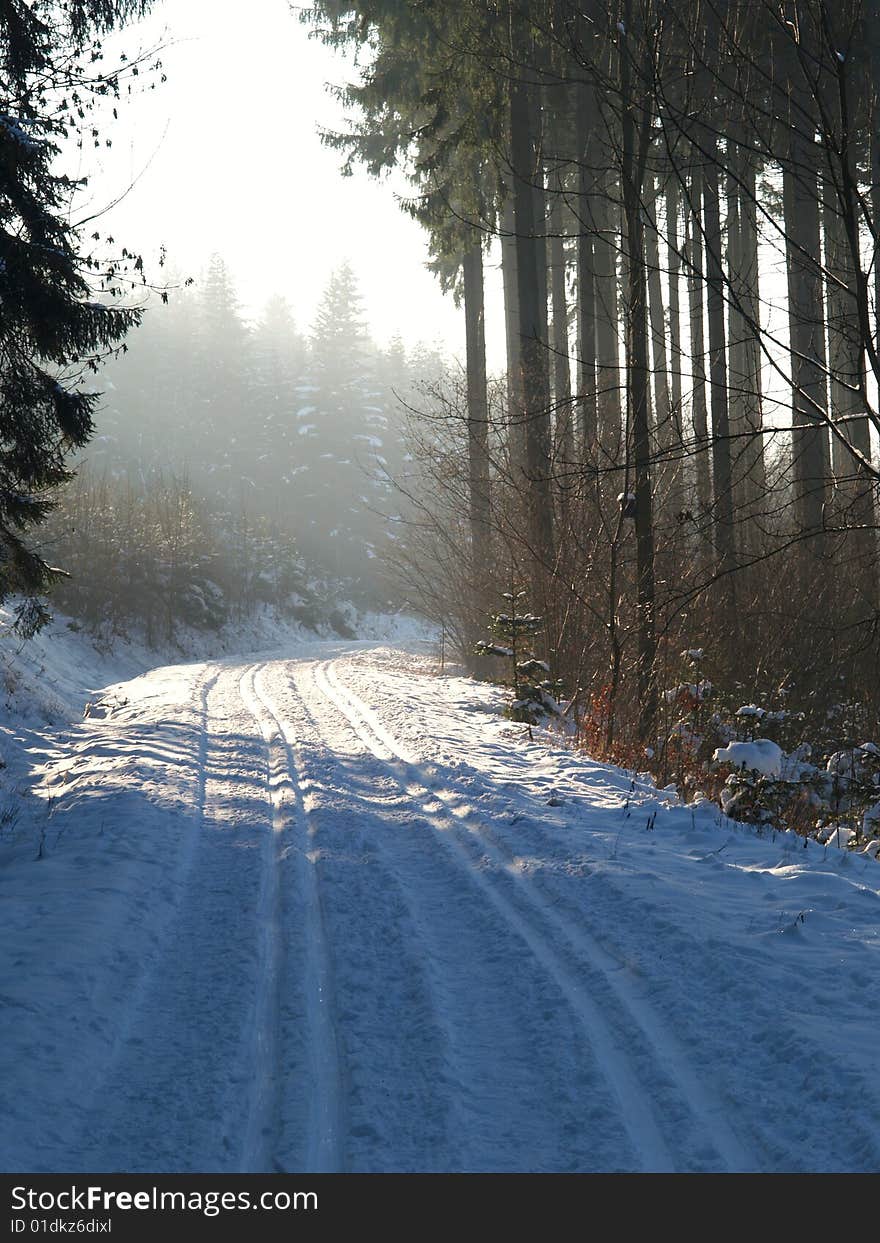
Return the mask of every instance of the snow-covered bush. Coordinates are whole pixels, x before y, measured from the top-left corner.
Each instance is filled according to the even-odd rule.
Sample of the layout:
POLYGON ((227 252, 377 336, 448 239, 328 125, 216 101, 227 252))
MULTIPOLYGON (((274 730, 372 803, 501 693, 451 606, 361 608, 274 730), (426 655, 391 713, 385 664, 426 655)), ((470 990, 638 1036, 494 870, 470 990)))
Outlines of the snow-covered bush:
POLYGON ((811 746, 805 742, 788 754, 770 739, 757 739, 747 742, 734 742, 715 751, 713 761, 730 769, 719 799, 724 812, 732 818, 782 828, 794 828, 836 845, 854 847, 880 840, 880 751, 873 742, 832 753, 824 763, 811 763, 811 746))
POLYGON ((760 738, 750 742, 732 742, 726 747, 716 749, 713 755, 713 761, 727 763, 739 770, 748 770, 767 777, 775 778, 781 775, 785 757, 780 747, 770 739, 760 738))

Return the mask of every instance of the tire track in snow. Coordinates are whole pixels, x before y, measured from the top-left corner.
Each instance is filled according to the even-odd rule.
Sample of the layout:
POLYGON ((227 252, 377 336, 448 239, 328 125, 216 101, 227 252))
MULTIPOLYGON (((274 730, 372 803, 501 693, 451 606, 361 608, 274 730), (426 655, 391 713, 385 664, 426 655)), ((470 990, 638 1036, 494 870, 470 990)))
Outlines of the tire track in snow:
MULTIPOLYGON (((618 1100, 625 1129, 643 1170, 647 1172, 668 1172, 675 1168, 674 1160, 646 1095, 630 1062, 583 983, 560 959, 546 936, 520 914, 506 896, 477 869, 457 836, 450 836, 449 829, 456 827, 452 818, 441 829, 438 816, 423 812, 421 816, 439 830, 434 836, 460 863, 464 863, 467 874, 551 978, 575 1013, 594 1052, 596 1060, 618 1100)), ((352 702, 352 698, 333 676, 331 660, 314 666, 315 686, 348 721, 363 744, 384 765, 406 795, 431 798, 432 794, 411 772, 415 762, 411 757, 398 751, 394 740, 367 706, 352 702), (404 765, 403 778, 397 765, 404 765)))
MULTIPOLYGON (((454 1124, 448 1118, 448 1097, 439 1101, 438 1086, 444 1078, 451 1054, 443 1004, 435 997, 434 961, 426 941, 417 901, 400 875, 396 856, 392 860, 387 849, 377 850, 377 834, 360 832, 363 796, 352 790, 352 774, 326 737, 320 723, 285 676, 284 685, 293 692, 294 715, 291 718, 276 698, 281 687, 269 682, 270 668, 265 671, 262 700, 293 748, 298 790, 307 796, 300 815, 307 824, 313 870, 318 873, 325 860, 340 862, 334 885, 329 875, 321 886, 322 923, 326 944, 333 932, 346 957, 338 977, 332 972, 333 1014, 342 1014, 337 1038, 339 1099, 350 1097, 358 1103, 350 1110, 340 1104, 338 1132, 342 1154, 337 1167, 386 1171, 423 1169, 423 1151, 430 1152, 429 1167, 438 1153, 445 1153, 455 1168, 463 1168, 454 1124), (405 1046, 407 1055, 402 1059, 430 1075, 408 1124, 390 1143, 385 1109, 395 1095, 382 1086, 390 1080, 412 1089, 405 1066, 402 1074, 399 1055, 405 1046), (375 866, 363 880, 359 894, 353 876, 344 877, 354 856, 383 868, 378 887, 375 866), (384 1038, 396 1043, 380 1045, 374 1023, 386 1021, 390 1006, 406 1004, 406 1015, 400 1014, 384 1038), (369 980, 355 974, 352 980, 352 957, 358 957, 346 937, 356 936, 357 951, 370 957, 369 980), (354 906, 368 925, 333 927, 341 912, 354 906), (368 1059, 366 1048, 383 1049, 367 1083, 362 1078, 368 1059), (412 1136, 430 1137, 428 1149, 421 1149, 417 1164, 412 1164, 412 1136), (341 1052, 346 1035, 352 1040, 352 1067, 341 1052), (380 1088, 380 1096, 365 1110, 365 1093, 380 1088), (422 1020, 430 1009, 430 1040, 422 1020), (370 938, 379 929, 378 945, 370 938)), ((385 825, 409 808, 409 799, 392 783, 393 792, 370 798, 367 809, 374 821, 385 825)))
POLYGON ((292 831, 298 839, 294 855, 300 862, 299 874, 304 903, 305 943, 304 985, 311 1083, 305 1167, 309 1172, 341 1172, 344 1167, 340 1056, 337 1040, 332 968, 322 909, 316 855, 310 847, 310 831, 296 755, 296 741, 289 726, 277 715, 261 683, 264 666, 255 667, 244 674, 240 686, 243 700, 256 721, 267 747, 268 799, 271 806, 272 833, 269 839, 260 907, 261 932, 260 977, 255 1007, 253 1046, 257 1074, 243 1150, 243 1169, 267 1168, 272 1140, 277 1140, 280 1082, 280 1056, 279 1015, 283 952, 280 881, 283 834, 292 831))
POLYGON ((239 1171, 243 1173, 269 1172, 273 1169, 275 1148, 278 1136, 278 1093, 280 1077, 279 1048, 280 991, 283 956, 280 879, 282 839, 286 824, 281 779, 277 776, 276 752, 273 746, 277 731, 262 716, 255 689, 255 680, 261 666, 251 666, 239 680, 239 692, 246 707, 252 714, 265 743, 266 753, 266 796, 270 811, 270 831, 265 838, 260 889, 256 912, 258 932, 257 982, 249 1044, 253 1074, 250 1101, 243 1140, 239 1171))
MULTIPOLYGON (((89 1083, 88 1095, 84 1096, 82 1083, 77 1088, 78 1109, 76 1116, 77 1138, 67 1140, 64 1163, 72 1169, 92 1170, 107 1167, 102 1148, 96 1149, 103 1155, 97 1159, 90 1154, 107 1127, 107 1100, 114 1101, 112 1083, 122 1075, 123 1059, 130 1055, 151 994, 159 984, 171 937, 192 893, 208 807, 208 780, 210 699, 223 670, 221 665, 207 663, 197 681, 197 705, 194 712, 194 731, 197 735, 194 759, 194 813, 190 818, 189 829, 176 860, 176 892, 158 932, 151 957, 124 996, 125 1005, 114 1012, 114 1034, 111 1048, 101 1061, 93 1064, 101 1070, 89 1083), (86 1161, 78 1165, 71 1161, 72 1153, 86 1161)), ((128 1076, 123 1076, 123 1081, 130 1082, 128 1076)))
MULTIPOLYGON (((759 1168, 759 1164, 726 1121, 721 1101, 716 1100, 691 1067, 687 1054, 650 1005, 625 979, 623 965, 571 920, 564 919, 548 901, 542 901, 526 883, 527 879, 513 853, 490 831, 463 824, 460 816, 468 802, 453 794, 425 787, 415 761, 380 722, 374 713, 355 693, 341 683, 331 660, 320 667, 327 687, 341 707, 343 701, 366 729, 358 728, 359 736, 378 758, 403 763, 419 797, 435 798, 447 810, 443 818, 461 844, 463 830, 498 873, 509 877, 528 904, 553 931, 563 937, 577 954, 603 977, 617 1001, 654 1050, 658 1062, 677 1087, 693 1117, 697 1118, 730 1172, 740 1172, 759 1168)), ((469 858, 470 867, 479 866, 480 858, 469 858)))
MULTIPOLYGON (((102 1083, 113 1070, 132 1031, 136 1017, 143 1006, 147 992, 155 979, 177 915, 181 909, 192 877, 204 826, 207 800, 209 697, 219 678, 221 670, 220 666, 207 664, 204 669, 198 688, 196 771, 195 815, 191 819, 190 829, 177 861, 178 894, 165 919, 153 959, 139 975, 135 984, 128 994, 122 1020, 116 1027, 113 1045, 106 1061, 102 1083)), ((92 1098, 98 1100, 97 1088, 92 1098)))
MULTIPOLYGON (((413 832, 413 799, 369 750, 344 759, 339 730, 352 735, 351 721, 313 687, 313 662, 296 662, 292 688, 297 716, 321 739, 321 750, 303 771, 311 787, 326 784, 339 818, 338 791, 344 791, 342 818, 382 868, 378 886, 382 899, 362 895, 367 910, 385 910, 391 890, 401 897, 403 922, 396 933, 402 965, 414 984, 406 991, 408 1010, 388 1032, 366 1031, 373 1055, 360 1058, 359 1071, 369 1077, 351 1085, 360 1102, 352 1118, 382 1115, 384 1163, 378 1164, 360 1147, 370 1169, 517 1171, 528 1168, 598 1169, 598 1147, 590 1138, 597 1123, 615 1153, 627 1153, 622 1169, 638 1165, 613 1100, 576 1016, 544 969, 530 955, 524 964, 509 955, 499 963, 499 944, 508 942, 508 926, 488 902, 474 902, 455 865, 427 832, 413 832), (397 1056, 402 1042, 415 1041, 407 1069, 397 1056), (410 1144, 420 1115, 423 1123, 415 1151, 399 1141, 409 1133, 410 1144), (404 1113, 384 1112, 390 1098, 408 1102, 404 1113), (586 1102, 573 1085, 595 1084, 586 1102), (559 1009, 551 1038, 547 1028, 555 1004, 559 1009), (389 1072, 399 1076, 388 1093, 389 1072), (548 1038, 562 1042, 553 1053, 548 1038), (416 976, 425 989, 415 989, 416 976)), ((375 962, 368 989, 381 1011, 395 991, 395 979, 383 976, 375 962)), ((363 1050, 364 1026, 351 1034, 363 1050)))

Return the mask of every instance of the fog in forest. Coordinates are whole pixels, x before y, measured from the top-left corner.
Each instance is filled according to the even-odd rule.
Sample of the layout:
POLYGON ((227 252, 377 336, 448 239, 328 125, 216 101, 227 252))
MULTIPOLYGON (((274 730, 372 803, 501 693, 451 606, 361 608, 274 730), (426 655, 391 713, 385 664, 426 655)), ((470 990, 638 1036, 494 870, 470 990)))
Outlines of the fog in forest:
POLYGON ((73 574, 55 593, 65 608, 98 624, 146 621, 151 635, 172 638, 175 622, 214 627, 270 603, 309 625, 325 621, 347 629, 334 597, 361 607, 400 608, 406 597, 388 569, 415 473, 406 431, 413 411, 427 412, 451 376, 451 365, 437 347, 406 348, 398 337, 383 348, 370 337, 356 278, 347 263, 330 274, 312 324, 299 326, 289 302, 280 294, 270 298, 256 321, 245 320, 231 272, 216 254, 194 284, 173 289, 166 303, 155 297, 124 352, 104 365, 94 382, 102 394, 98 428, 45 531, 45 548, 73 574))
MULTIPOLYGON (((408 609, 430 621, 470 672, 503 680, 524 703, 562 703, 590 746, 612 757, 651 758, 683 787, 715 748, 737 734, 739 708, 754 708, 792 748, 816 731, 852 745, 875 730, 878 710, 878 266, 877 15, 872 1, 725 4, 603 0, 590 5, 298 6, 267 0, 243 24, 238 4, 164 1, 106 9, 101 47, 74 81, 60 63, 50 96, 63 123, 21 116, 59 139, 44 196, 61 195, 55 165, 86 184, 63 183, 71 219, 58 227, 82 281, 68 312, 84 321, 41 343, 57 371, 24 372, 16 394, 23 456, 10 456, 6 540, 29 627, 54 606, 105 634, 143 629, 149 642, 171 642, 186 627, 214 631, 272 609, 325 632, 353 633, 359 609, 408 609), (47 393, 40 433, 30 440, 31 392, 47 393)), ((8 141, 32 152, 20 123, 8 141)))
POLYGON ((162 1210, 186 1229, 245 1208, 255 1237, 287 1233, 315 1209, 414 1218, 399 1182, 365 1182, 348 1198, 323 1173, 876 1172, 880 1162, 876 1043, 880 980, 880 0, 0 0, 0 1000, 0 1167, 17 1172, 11 1233, 104 1232, 162 1210))

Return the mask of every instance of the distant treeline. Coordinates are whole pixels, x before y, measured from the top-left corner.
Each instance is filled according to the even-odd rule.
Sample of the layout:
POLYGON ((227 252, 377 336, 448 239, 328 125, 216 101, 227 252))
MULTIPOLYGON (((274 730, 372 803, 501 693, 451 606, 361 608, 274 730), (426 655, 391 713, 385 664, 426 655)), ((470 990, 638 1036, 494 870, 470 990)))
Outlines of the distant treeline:
POLYGON ((212 509, 250 513, 254 522, 285 533, 315 573, 356 580, 365 589, 394 529, 399 502, 390 480, 403 472, 402 403, 414 397, 422 383, 434 384, 446 366, 439 354, 423 349, 407 354, 399 340, 382 350, 367 335, 356 279, 346 265, 332 275, 308 336, 298 331, 289 303, 279 295, 270 300, 257 323, 248 325, 241 312, 231 276, 221 258, 214 256, 202 281, 171 293, 167 304, 148 309, 142 326, 130 335, 126 352, 107 366, 98 383, 104 394, 95 438, 88 448, 87 461, 95 478, 149 480, 162 476, 186 477, 193 494, 208 497, 212 509))
POLYGON ((107 642, 136 631, 151 645, 176 641, 182 627, 215 631, 228 622, 246 622, 262 605, 274 606, 281 614, 314 628, 324 626, 345 634, 348 626, 337 601, 338 584, 327 583, 308 569, 290 533, 262 517, 198 497, 186 479, 156 473, 147 483, 136 484, 107 475, 96 477, 86 468, 63 492, 61 502, 43 527, 44 552, 49 559, 63 565, 69 575, 54 586, 50 601, 107 642))

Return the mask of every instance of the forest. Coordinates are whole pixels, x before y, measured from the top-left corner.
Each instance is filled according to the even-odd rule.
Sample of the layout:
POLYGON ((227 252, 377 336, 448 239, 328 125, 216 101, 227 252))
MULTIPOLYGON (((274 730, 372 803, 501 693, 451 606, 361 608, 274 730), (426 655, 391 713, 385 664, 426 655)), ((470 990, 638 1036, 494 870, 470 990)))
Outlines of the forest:
MULTIPOLYGON (((875 1056, 880 969, 880 0, 258 0, 0 0, 0 1011, 0 1170, 12 1188, 12 1234, 160 1230, 216 1238, 220 1214, 246 1209, 255 1238, 290 1238, 305 1212, 363 1220, 467 1220, 481 1192, 491 1221, 582 1214, 604 1183, 521 1184, 521 1174, 869 1173, 880 1169, 880 1103, 875 1056), (426 1199, 424 1182, 323 1179, 340 1174, 493 1174, 426 1199)), ((610 1178, 607 1218, 648 1210, 610 1178)))
MULTIPOLYGON (((862 742, 880 734, 880 633, 877 205, 880 198, 880 17, 872 0, 604 0, 507 3, 318 4, 298 14, 312 38, 348 54, 359 75, 335 88, 348 122, 322 135, 345 171, 406 179, 400 206, 425 229, 434 276, 462 309, 467 356, 459 366, 434 348, 371 343, 351 267, 330 274, 314 324, 300 325, 281 294, 248 319, 225 261, 216 254, 196 281, 171 277, 140 305, 130 295, 149 286, 140 256, 95 257, 32 191, 40 228, 60 230, 69 271, 45 273, 33 305, 67 281, 54 335, 35 330, 26 304, 5 338, 10 360, 37 351, 53 365, 7 366, 6 546, 7 591, 24 591, 24 629, 48 616, 38 588, 49 588, 57 605, 106 634, 140 624, 150 641, 173 640, 178 624, 214 628, 265 603, 347 630, 338 600, 407 605, 441 627, 445 645, 475 676, 507 682, 524 723, 555 713, 594 754, 643 766, 690 795, 719 787, 709 761, 717 748, 767 734, 782 754, 801 754, 782 795, 788 818, 812 822, 819 770, 838 752, 863 771, 862 742), (507 365, 499 375, 487 368, 485 318, 490 275, 500 266, 507 365), (43 425, 28 412, 34 389, 49 394, 43 425), (71 384, 55 393, 59 365, 71 384)), ((45 204, 67 189, 21 123, 3 130, 25 186, 40 174, 45 204)), ((44 48, 38 31, 18 69, 25 99, 44 48)), ((742 813, 775 815, 753 793, 726 790, 742 813)), ((97 74, 91 104, 121 91, 121 78, 97 74)), ((45 120, 35 109, 29 131, 77 127, 75 115, 45 120)), ((107 28, 123 14, 109 5, 91 15, 107 28)), ((55 96, 69 82, 57 46, 55 96)), ((85 16, 66 36, 83 47, 85 16)))
POLYGON ((302 622, 349 628, 336 599, 364 608, 383 608, 401 596, 385 562, 398 534, 401 501, 396 489, 409 471, 404 405, 441 384, 448 365, 434 349, 406 351, 399 338, 382 350, 368 337, 355 275, 346 264, 330 276, 311 328, 299 331, 289 304, 280 295, 270 299, 255 324, 248 323, 237 301, 233 276, 217 255, 199 280, 177 279, 166 304, 156 297, 122 353, 104 363, 93 384, 103 392, 100 430, 78 457, 76 474, 41 531, 40 550, 70 574, 52 589, 56 604, 109 640, 142 626, 150 643, 172 642, 180 625, 212 630, 269 605, 302 622))
MULTIPOLYGON (((454 407, 429 419, 417 458, 427 478, 403 560, 427 612, 441 622, 482 673, 518 633, 551 674, 590 749, 635 761, 641 751, 662 778, 688 782, 719 745, 758 730, 790 748, 808 738, 819 759, 876 735, 878 715, 878 264, 880 15, 869 1, 629 0, 575 4, 316 5, 308 16, 321 39, 360 50, 362 75, 342 90, 351 125, 325 140, 378 176, 402 168, 413 187, 405 206, 428 230, 438 277, 461 298, 467 323, 467 378, 454 407), (498 384, 486 380, 482 267, 501 252, 508 371, 498 384)), ((517 703, 540 702, 542 686, 517 686, 517 703)), ((815 799, 806 762, 797 795, 801 804, 815 799)), ((512 685, 537 676, 513 657, 512 685)))

